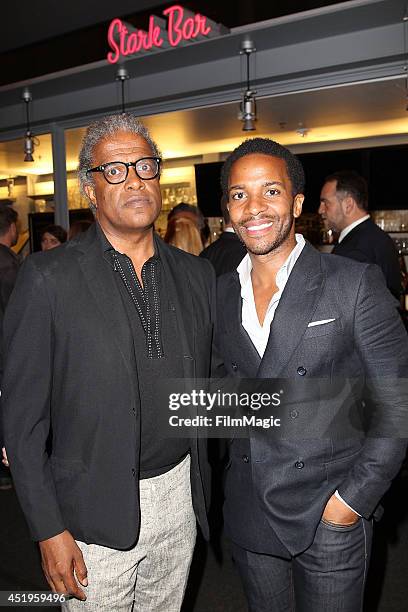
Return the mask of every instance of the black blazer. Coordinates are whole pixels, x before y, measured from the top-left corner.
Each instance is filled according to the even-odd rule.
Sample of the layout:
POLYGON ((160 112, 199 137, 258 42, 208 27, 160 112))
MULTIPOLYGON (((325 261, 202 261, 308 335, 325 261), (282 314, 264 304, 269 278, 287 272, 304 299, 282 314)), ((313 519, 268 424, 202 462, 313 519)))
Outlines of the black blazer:
POLYGON ((376 266, 365 265, 340 257, 319 253, 307 242, 290 275, 274 317, 265 354, 262 360, 241 324, 240 285, 237 272, 225 275, 218 280, 216 345, 230 377, 243 378, 288 379, 295 393, 292 399, 284 399, 278 414, 274 407, 274 416, 282 418, 282 431, 251 429, 247 439, 233 439, 230 448, 230 461, 227 469, 224 512, 227 534, 245 549, 284 556, 294 555, 304 550, 311 544, 326 502, 337 488, 344 500, 362 516, 371 517, 398 470, 405 455, 407 441, 396 437, 407 435, 408 402, 406 390, 394 381, 407 375, 408 367, 408 339, 397 312, 395 300, 386 289, 381 272, 376 266), (381 423, 381 434, 387 426, 389 438, 381 437, 371 429, 365 438, 363 431, 362 399, 367 383, 373 395, 370 410, 378 409, 389 422, 381 423), (322 396, 322 387, 316 378, 332 384, 322 396), (335 420, 340 413, 346 416, 344 421, 335 420), (405 429, 394 419, 398 414, 405 429), (302 387, 310 378, 312 385, 302 387))
MULTIPOLYGON (((20 261, 18 257, 11 249, 4 245, 0 244, 0 344, 1 342, 4 313, 9 299, 14 287, 18 272, 20 261)), ((3 435, 1 419, 0 420, 0 446, 3 446, 3 435)), ((3 367, 0 353, 0 377, 3 367)))
MULTIPOLYGON (((5 316, 5 368, 2 385, 2 403, 6 445, 16 490, 34 539, 43 540, 68 529, 76 539, 118 549, 130 548, 136 542, 139 530, 139 505, 138 482, 140 425, 135 356, 126 312, 101 246, 94 226, 76 239, 52 251, 30 255, 23 265, 5 316), (50 457, 45 451, 48 436, 52 437, 50 457)), ((215 293, 215 275, 209 263, 167 245, 157 237, 156 242, 166 277, 172 279, 175 290, 175 309, 184 358, 183 365, 186 378, 207 377, 209 373, 215 293)), ((194 508, 204 536, 209 536, 205 509, 208 505, 209 476, 205 453, 205 441, 194 438, 191 442, 191 479, 194 508)))
POLYGON ((401 289, 401 274, 397 251, 394 243, 391 237, 374 223, 370 218, 358 225, 349 232, 342 241, 335 246, 332 252, 334 254, 350 258, 361 262, 377 264, 382 270, 388 287, 392 294, 398 299, 400 299, 401 289))
POLYGON ((228 272, 234 271, 247 253, 245 246, 241 242, 235 233, 224 231, 219 238, 200 253, 200 257, 203 257, 209 260, 214 267, 217 277, 228 272))

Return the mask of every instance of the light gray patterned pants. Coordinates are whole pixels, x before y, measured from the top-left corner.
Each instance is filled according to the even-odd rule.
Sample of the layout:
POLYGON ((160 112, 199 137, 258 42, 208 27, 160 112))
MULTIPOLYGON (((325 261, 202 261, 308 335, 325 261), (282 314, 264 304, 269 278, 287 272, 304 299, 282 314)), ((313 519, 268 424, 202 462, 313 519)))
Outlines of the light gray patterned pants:
POLYGON ((92 544, 88 545, 81 542, 77 542, 82 552, 88 571, 88 587, 82 587, 88 597, 84 603, 74 598, 62 605, 63 612, 176 612, 180 610, 185 590, 196 538, 196 521, 192 505, 190 481, 190 456, 187 456, 180 464, 165 474, 140 481, 141 528, 138 542, 131 550, 123 551, 92 544))

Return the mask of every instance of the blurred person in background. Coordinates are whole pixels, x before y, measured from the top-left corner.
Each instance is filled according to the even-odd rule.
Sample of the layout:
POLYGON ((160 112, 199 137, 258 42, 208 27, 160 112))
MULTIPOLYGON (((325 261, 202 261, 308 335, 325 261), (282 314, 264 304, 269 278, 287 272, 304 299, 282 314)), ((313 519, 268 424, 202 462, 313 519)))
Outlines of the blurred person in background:
POLYGON ((203 248, 207 245, 210 235, 210 231, 207 220, 204 217, 200 209, 196 206, 186 203, 181 203, 174 206, 168 215, 168 224, 172 219, 187 218, 193 221, 196 225, 199 231, 203 248))
POLYGON ((49 225, 42 231, 41 236, 41 251, 47 251, 55 248, 66 242, 67 238, 67 234, 66 230, 62 227, 58 225, 49 225))
POLYGON ((70 229, 68 235, 68 240, 71 240, 77 236, 78 234, 86 232, 92 224, 93 222, 90 220, 79 220, 70 225, 70 229))
POLYGON ((180 218, 174 217, 168 224, 164 240, 168 244, 170 244, 184 251, 195 255, 199 255, 203 248, 200 234, 194 221, 189 218, 179 217, 180 218))
POLYGON ((227 200, 224 195, 221 200, 221 210, 224 221, 224 230, 219 238, 207 247, 201 252, 200 256, 209 260, 214 267, 217 277, 227 272, 231 272, 235 270, 247 252, 245 247, 236 234, 230 222, 230 216, 227 207, 227 200))
POLYGON ((365 179, 354 171, 345 170, 336 172, 326 177, 321 191, 319 212, 327 229, 332 229, 339 234, 338 242, 331 253, 366 263, 376 264, 381 268, 388 288, 399 301, 402 288, 402 281, 397 250, 391 237, 372 220, 368 212, 368 188, 365 179))
MULTIPOLYGON (((17 226, 18 218, 18 212, 8 205, 2 204, 0 207, 0 340, 2 337, 3 320, 5 309, 13 289, 16 279, 20 262, 18 257, 11 248, 16 245, 18 238, 18 230, 17 226)), ((0 490, 6 490, 12 488, 12 482, 9 470, 0 464, 0 490)), ((0 418, 0 444, 2 447, 3 441, 3 434, 0 418)))
POLYGON ((14 286, 18 271, 20 262, 18 257, 11 248, 17 244, 18 236, 17 221, 18 223, 18 214, 13 208, 8 205, 1 205, 0 208, 0 307, 1 323, 3 318, 5 308, 14 286))

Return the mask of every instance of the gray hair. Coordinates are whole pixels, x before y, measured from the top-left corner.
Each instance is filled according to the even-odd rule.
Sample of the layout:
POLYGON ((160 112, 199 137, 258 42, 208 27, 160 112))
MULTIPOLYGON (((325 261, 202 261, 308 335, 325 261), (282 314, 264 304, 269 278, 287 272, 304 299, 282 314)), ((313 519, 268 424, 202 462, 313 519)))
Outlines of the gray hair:
MULTIPOLYGON (((157 145, 151 137, 147 128, 134 116, 128 113, 106 116, 94 122, 88 127, 82 142, 79 157, 78 176, 81 193, 89 200, 85 190, 85 186, 93 186, 94 184, 92 173, 87 174, 87 172, 93 165, 93 155, 96 145, 101 141, 120 132, 129 132, 144 138, 150 147, 152 151, 153 156, 161 157, 161 153, 157 145)), ((90 208, 94 212, 94 206, 90 201, 90 208)))

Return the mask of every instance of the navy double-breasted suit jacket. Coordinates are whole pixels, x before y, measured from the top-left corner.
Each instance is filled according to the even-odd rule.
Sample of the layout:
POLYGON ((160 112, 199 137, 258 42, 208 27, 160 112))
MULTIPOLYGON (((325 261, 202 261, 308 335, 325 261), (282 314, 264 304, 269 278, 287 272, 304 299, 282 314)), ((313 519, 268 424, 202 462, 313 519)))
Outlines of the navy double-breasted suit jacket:
POLYGON ((241 323, 241 290, 237 272, 224 275, 218 281, 216 346, 229 376, 250 379, 284 379, 291 382, 295 398, 281 405, 279 415, 284 426, 280 435, 277 431, 250 428, 247 439, 232 439, 226 477, 225 519, 227 532, 234 541, 249 550, 285 556, 297 554, 310 545, 327 501, 337 488, 343 500, 366 519, 378 511, 380 500, 398 471, 406 451, 408 411, 407 389, 404 379, 408 374, 408 339, 397 311, 397 303, 386 288, 381 272, 376 266, 358 263, 338 256, 321 254, 307 242, 290 275, 274 317, 265 354, 261 359, 241 323), (343 427, 346 420, 351 428, 343 427))

